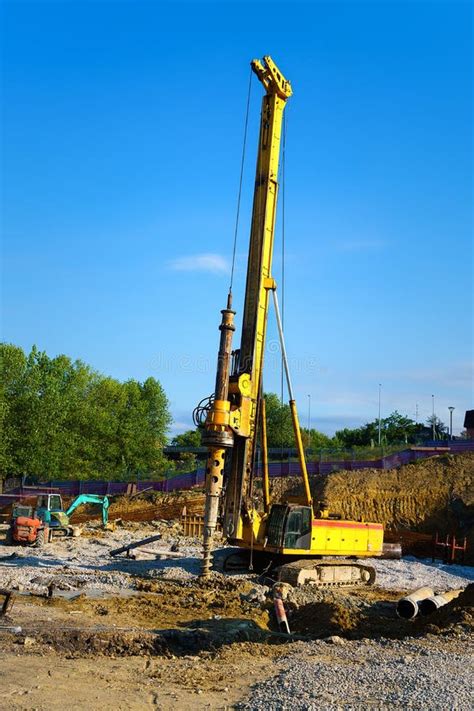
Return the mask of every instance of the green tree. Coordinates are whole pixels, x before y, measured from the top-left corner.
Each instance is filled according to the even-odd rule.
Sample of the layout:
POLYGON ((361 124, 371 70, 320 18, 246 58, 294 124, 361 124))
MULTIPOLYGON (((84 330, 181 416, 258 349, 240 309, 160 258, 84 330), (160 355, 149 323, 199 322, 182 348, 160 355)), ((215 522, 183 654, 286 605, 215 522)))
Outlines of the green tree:
POLYGON ((288 448, 294 446, 294 434, 290 409, 289 405, 282 403, 279 397, 274 393, 266 393, 265 396, 267 431, 267 439, 268 447, 275 448, 288 448))
POLYGON ((160 383, 153 378, 149 378, 142 384, 134 380, 130 380, 123 384, 125 395, 125 406, 121 414, 119 429, 119 437, 121 444, 121 457, 127 473, 134 472, 150 472, 154 474, 161 473, 165 467, 165 460, 163 452, 167 431, 171 422, 168 407, 168 401, 160 383))
MULTIPOLYGON (((272 448, 293 448, 296 446, 291 412, 289 405, 281 402, 280 398, 274 393, 266 393, 265 396, 267 427, 267 436, 268 446, 272 448)), ((331 445, 332 439, 315 429, 311 429, 308 433, 308 428, 302 428, 301 432, 304 448, 320 449, 331 445)))
POLYGON ((183 433, 176 435, 172 440, 171 444, 176 447, 183 447, 183 451, 179 452, 179 458, 177 462, 178 471, 191 471, 197 467, 197 457, 195 453, 186 451, 187 448, 196 448, 201 446, 201 432, 199 428, 195 430, 188 430, 183 433))
POLYGON ((447 426, 442 422, 440 418, 435 415, 432 415, 427 418, 427 424, 431 431, 433 430, 433 421, 434 423, 434 427, 435 435, 434 439, 440 439, 438 440, 446 439, 449 431, 447 426))
POLYGON ((1 364, 0 421, 2 425, 2 438, 0 442, 0 465, 4 472, 35 475, 43 479, 80 478, 105 478, 126 477, 142 471, 149 475, 158 474, 166 467, 163 448, 171 420, 167 398, 159 382, 151 377, 143 383, 131 380, 124 383, 102 376, 80 361, 73 361, 64 354, 53 358, 33 347, 28 357, 16 346, 3 343, 0 347, 1 364))
MULTIPOLYGON (((389 444, 414 441, 418 435, 422 432, 423 426, 406 417, 395 411, 388 417, 381 419, 380 427, 381 433, 381 442, 384 444, 389 444)), ((337 431, 335 435, 335 442, 343 447, 368 446, 378 442, 378 432, 379 424, 377 419, 358 428, 350 429, 346 428, 342 430, 337 431)))
POLYGON ((317 450, 333 446, 333 442, 332 438, 317 430, 312 427, 309 431, 306 427, 301 429, 301 434, 304 448, 307 449, 317 450))
POLYGON ((16 400, 21 394, 21 384, 26 365, 26 358, 21 348, 8 344, 0 344, 0 364, 2 376, 0 380, 0 431, 1 435, 0 444, 0 470, 4 472, 15 472, 15 463, 12 455, 18 436, 14 408, 16 400))
POLYGON ((198 428, 194 430, 188 430, 183 433, 177 435, 173 438, 171 442, 172 446, 179 447, 191 447, 195 448, 201 446, 201 432, 198 428))

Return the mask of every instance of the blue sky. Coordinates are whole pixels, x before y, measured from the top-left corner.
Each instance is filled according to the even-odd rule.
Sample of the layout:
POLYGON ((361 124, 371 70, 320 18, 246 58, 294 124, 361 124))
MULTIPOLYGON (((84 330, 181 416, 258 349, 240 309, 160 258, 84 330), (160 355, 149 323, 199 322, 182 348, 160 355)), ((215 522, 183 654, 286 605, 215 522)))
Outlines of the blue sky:
MULTIPOLYGON (((3 267, 2 338, 28 349, 35 343, 50 354, 65 353, 119 379, 157 377, 166 389, 175 420, 173 432, 188 428, 194 404, 212 391, 218 339, 217 327, 227 291, 250 60, 270 53, 293 84, 294 94, 287 107, 285 310, 286 336, 295 389, 304 425, 311 394, 311 425, 330 434, 340 427, 358 425, 377 417, 378 383, 382 383, 382 415, 397 410, 426 420, 435 394, 435 411, 447 422, 449 405, 455 406, 454 431, 460 430, 465 409, 472 407, 472 5, 460 2, 239 2, 30 2, 3 2, 3 267)), ((244 283, 261 88, 255 79, 253 87, 234 293, 240 318, 244 283)), ((279 392, 280 367, 274 320, 271 314, 265 389, 279 392)), ((281 281, 281 213, 274 259, 274 278, 281 281)))

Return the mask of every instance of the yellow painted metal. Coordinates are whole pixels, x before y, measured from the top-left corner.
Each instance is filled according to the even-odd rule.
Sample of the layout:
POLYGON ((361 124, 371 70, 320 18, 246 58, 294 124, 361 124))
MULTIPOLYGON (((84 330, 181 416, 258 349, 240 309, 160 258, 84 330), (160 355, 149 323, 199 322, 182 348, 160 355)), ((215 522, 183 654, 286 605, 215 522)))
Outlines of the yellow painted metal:
POLYGON ((229 425, 230 402, 225 400, 214 400, 212 409, 211 409, 207 418, 206 427, 209 429, 211 425, 221 427, 225 427, 229 425))
POLYGON ((313 519, 310 553, 317 555, 372 556, 381 554, 383 549, 383 526, 380 524, 321 519, 313 519))
MULTIPOLYGON (((237 379, 244 374, 248 376, 246 391, 235 404, 236 409, 241 411, 238 435, 235 439, 228 485, 226 489, 224 532, 234 538, 244 502, 251 509, 252 479, 252 469, 255 456, 258 404, 260 396, 268 310, 269 289, 267 285, 271 275, 278 189, 278 174, 283 114, 286 102, 292 92, 290 84, 267 55, 262 62, 254 59, 252 67, 265 89, 262 105, 253 207, 242 330, 238 370, 237 379)), ((231 378, 230 392, 234 392, 231 378)))
MULTIPOLYGON (((256 551, 264 551, 269 554, 276 554, 291 557, 298 557, 310 555, 318 556, 373 557, 381 554, 383 550, 383 525, 379 524, 350 521, 346 521, 313 519, 312 526, 311 544, 309 549, 298 548, 274 547, 266 545, 266 525, 267 517, 260 514, 259 518, 254 520, 253 530, 254 540, 253 546, 256 551)), ((239 528, 239 534, 232 543, 245 548, 250 546, 251 532, 250 524, 246 522, 239 528)), ((258 512, 253 512, 254 517, 258 512)))
POLYGON ((309 481, 303 444, 301 436, 301 432, 297 412, 296 403, 294 400, 290 400, 290 408, 296 445, 300 465, 304 488, 305 496, 305 505, 312 507, 312 499, 310 490, 309 481))
POLYGON ((264 508, 264 512, 268 513, 270 509, 270 497, 269 478, 268 455, 267 434, 266 407, 265 398, 262 396, 260 405, 261 411, 261 440, 262 462, 262 476, 264 508))

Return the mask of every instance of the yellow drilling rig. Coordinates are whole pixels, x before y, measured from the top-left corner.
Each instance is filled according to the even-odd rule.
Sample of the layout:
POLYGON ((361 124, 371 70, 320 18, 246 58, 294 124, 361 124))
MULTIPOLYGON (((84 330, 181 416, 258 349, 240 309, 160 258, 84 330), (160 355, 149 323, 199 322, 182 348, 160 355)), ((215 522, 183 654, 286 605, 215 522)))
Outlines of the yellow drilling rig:
POLYGON ((265 89, 262 103, 255 185, 240 349, 232 351, 232 340, 235 329, 231 290, 228 296, 226 308, 221 311, 220 342, 214 395, 199 404, 195 411, 195 423, 203 425, 203 442, 208 448, 203 554, 201 576, 209 577, 212 561, 211 544, 218 520, 222 521, 223 531, 228 543, 241 549, 244 558, 251 563, 274 564, 279 579, 295 585, 308 581, 324 586, 370 584, 376 579, 373 567, 347 559, 380 556, 383 551, 383 528, 382 524, 359 521, 345 521, 331 515, 324 504, 313 505, 300 429, 287 360, 275 283, 271 270, 275 230, 282 120, 286 103, 292 94, 291 84, 268 55, 262 61, 252 60, 251 67, 265 89), (304 494, 297 502, 272 503, 270 493, 266 433, 265 402, 262 390, 262 379, 267 320, 270 298, 274 304, 304 494), (263 507, 257 508, 253 490, 258 437, 261 446, 263 470, 263 507))

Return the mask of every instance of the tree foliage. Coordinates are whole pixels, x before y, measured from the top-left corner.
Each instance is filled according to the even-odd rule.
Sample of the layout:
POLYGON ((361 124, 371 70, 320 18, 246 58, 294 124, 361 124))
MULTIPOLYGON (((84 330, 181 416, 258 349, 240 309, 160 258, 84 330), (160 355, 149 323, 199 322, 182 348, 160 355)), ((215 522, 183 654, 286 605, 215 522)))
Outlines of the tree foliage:
POLYGON ((171 443, 173 446, 186 448, 189 447, 198 448, 196 447, 201 447, 201 429, 196 429, 194 430, 188 430, 183 433, 177 435, 173 438, 171 443))
MULTIPOLYGON (((266 393, 265 396, 268 446, 272 448, 295 448, 295 440, 290 407, 288 404, 282 403, 279 397, 274 393, 266 393)), ((331 445, 331 439, 322 433, 314 429, 302 429, 302 435, 303 443, 306 448, 318 449, 331 445)))
POLYGON ((440 418, 435 414, 428 417, 427 420, 427 425, 432 433, 433 429, 433 423, 434 425, 434 433, 435 435, 434 439, 439 439, 441 440, 446 438, 449 431, 448 427, 442 422, 440 418))
POLYGON ((0 344, 2 374, 0 394, 0 415, 2 427, 0 450, 0 468, 4 473, 33 475, 43 479, 92 478, 127 478, 141 471, 151 475, 160 472, 165 465, 162 449, 171 420, 167 398, 159 382, 152 377, 141 383, 133 379, 123 382, 101 375, 80 361, 73 361, 63 354, 53 358, 35 348, 27 356, 19 347, 8 344, 0 344))
MULTIPOLYGON (((381 419, 380 425, 381 435, 381 444, 388 444, 414 441, 423 431, 423 425, 414 421, 413 420, 395 411, 386 418, 381 419)), ((337 443, 344 447, 365 446, 369 446, 378 442, 378 432, 379 424, 378 419, 366 424, 359 428, 351 429, 346 428, 336 432, 335 439, 337 443)))
POLYGON ((183 433, 176 435, 172 440, 171 444, 176 447, 183 447, 183 450, 179 453, 179 457, 177 461, 177 467, 178 471, 191 471, 197 467, 197 458, 195 454, 185 450, 190 447, 194 448, 201 447, 201 429, 196 429, 194 430, 188 430, 183 433))

